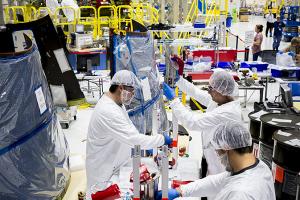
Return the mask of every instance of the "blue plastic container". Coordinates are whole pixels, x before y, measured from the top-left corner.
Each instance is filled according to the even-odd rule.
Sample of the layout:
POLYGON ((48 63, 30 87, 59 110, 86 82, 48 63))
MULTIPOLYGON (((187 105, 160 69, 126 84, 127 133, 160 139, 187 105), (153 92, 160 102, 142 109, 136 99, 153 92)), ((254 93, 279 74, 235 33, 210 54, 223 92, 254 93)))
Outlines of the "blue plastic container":
POLYGON ((206 27, 205 23, 195 23, 194 26, 194 28, 205 28, 206 27))
POLYGON ((165 72, 166 68, 166 65, 164 64, 159 63, 158 66, 159 73, 160 72, 165 72))
POLYGON ((241 68, 245 68, 250 69, 251 68, 249 64, 245 62, 241 62, 240 67, 241 68))
POLYGON ((217 65, 218 68, 227 69, 231 69, 232 67, 232 66, 231 62, 219 62, 217 65))
POLYGON ((278 78, 296 78, 300 79, 300 70, 283 70, 271 69, 271 73, 273 77, 278 78))
POLYGON ((292 96, 300 96, 300 83, 288 83, 288 86, 291 88, 292 96))
POLYGON ((251 70, 253 69, 251 68, 256 68, 258 72, 263 72, 261 71, 267 70, 269 64, 267 63, 250 63, 242 62, 240 68, 247 68, 251 70))

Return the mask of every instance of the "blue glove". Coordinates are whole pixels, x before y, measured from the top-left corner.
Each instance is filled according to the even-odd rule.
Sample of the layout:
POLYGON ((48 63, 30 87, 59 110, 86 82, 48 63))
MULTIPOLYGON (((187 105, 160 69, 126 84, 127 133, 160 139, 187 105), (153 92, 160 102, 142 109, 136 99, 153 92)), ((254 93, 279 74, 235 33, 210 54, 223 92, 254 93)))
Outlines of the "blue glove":
POLYGON ((164 94, 169 101, 174 99, 175 97, 175 93, 174 89, 171 88, 168 84, 164 83, 163 84, 163 90, 164 94))
MULTIPOLYGON (((177 198, 181 196, 180 195, 179 192, 175 189, 169 189, 168 192, 168 200, 172 200, 177 198)), ((155 200, 161 200, 162 198, 162 191, 158 191, 155 196, 155 200)))
POLYGON ((289 53, 288 51, 288 55, 294 57, 297 55, 295 53, 290 51, 289 53))
POLYGON ((165 142, 164 145, 171 145, 173 141, 173 139, 166 133, 163 134, 165 142))

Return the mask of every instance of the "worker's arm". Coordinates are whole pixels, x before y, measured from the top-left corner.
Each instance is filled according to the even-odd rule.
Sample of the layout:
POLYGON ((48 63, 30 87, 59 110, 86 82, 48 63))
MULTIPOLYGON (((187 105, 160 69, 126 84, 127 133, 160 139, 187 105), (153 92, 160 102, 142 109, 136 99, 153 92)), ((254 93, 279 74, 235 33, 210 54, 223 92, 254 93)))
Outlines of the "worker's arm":
POLYGON ((246 193, 242 191, 231 191, 227 196, 226 194, 226 199, 224 196, 224 199, 237 200, 253 200, 253 197, 246 193))
POLYGON ((224 182, 226 177, 230 176, 230 172, 225 172, 215 175, 211 175, 207 177, 188 184, 186 185, 182 185, 180 188, 183 197, 202 197, 213 196, 217 194, 222 188, 224 186, 224 182))
POLYGON ((173 112, 176 117, 182 124, 186 128, 191 130, 195 129, 199 130, 200 129, 204 130, 206 129, 210 129, 220 122, 216 120, 220 117, 218 116, 212 112, 202 113, 195 113, 190 111, 185 107, 182 105, 178 98, 176 98, 171 102, 170 107, 171 107, 173 112))
POLYGON ((260 39, 258 39, 254 41, 253 45, 260 46, 262 42, 262 40, 260 39))
POLYGON ((140 145, 142 149, 150 149, 161 146, 164 144, 164 136, 160 134, 153 136, 149 136, 141 134, 139 132, 130 120, 129 122, 127 118, 124 114, 110 113, 109 117, 105 117, 107 118, 102 122, 106 129, 108 133, 111 133, 112 137, 115 139, 120 141, 121 143, 126 144, 132 147, 134 147, 134 145, 140 145))
POLYGON ((188 81, 182 77, 180 77, 180 78, 176 85, 182 91, 199 102, 203 105, 207 107, 212 100, 211 96, 209 95, 207 91, 204 91, 198 88, 193 84, 188 81))

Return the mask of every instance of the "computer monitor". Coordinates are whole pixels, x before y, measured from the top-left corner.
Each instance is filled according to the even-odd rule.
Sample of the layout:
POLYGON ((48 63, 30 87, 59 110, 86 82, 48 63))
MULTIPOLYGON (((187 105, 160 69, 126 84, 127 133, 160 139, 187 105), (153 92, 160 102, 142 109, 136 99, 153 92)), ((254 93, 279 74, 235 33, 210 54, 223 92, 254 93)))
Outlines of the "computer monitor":
POLYGON ((84 33, 84 25, 82 24, 77 24, 76 27, 76 32, 79 33, 84 33))
POLYGON ((294 107, 293 106, 293 100, 292 96, 291 89, 292 88, 288 87, 288 84, 281 84, 280 87, 280 92, 282 96, 282 101, 284 105, 288 108, 294 107))

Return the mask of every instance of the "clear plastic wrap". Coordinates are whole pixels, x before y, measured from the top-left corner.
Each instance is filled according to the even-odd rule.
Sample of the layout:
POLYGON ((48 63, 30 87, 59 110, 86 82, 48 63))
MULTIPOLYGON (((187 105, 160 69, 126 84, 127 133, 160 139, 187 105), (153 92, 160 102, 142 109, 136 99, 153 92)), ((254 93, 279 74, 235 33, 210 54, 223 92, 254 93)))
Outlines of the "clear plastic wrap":
POLYGON ((41 64, 39 52, 35 48, 21 56, 0 58, 0 199, 11 200, 19 199, 26 200, 55 199, 63 193, 67 186, 70 177, 69 166, 69 152, 68 145, 53 109, 53 103, 50 95, 49 88, 41 64))
POLYGON ((161 121, 160 125, 159 130, 165 130, 168 125, 167 116, 165 112, 164 105, 162 99, 162 94, 159 83, 159 75, 157 72, 155 60, 153 40, 150 34, 140 33, 134 35, 129 34, 124 38, 120 38, 120 36, 115 36, 114 42, 115 48, 114 52, 115 60, 115 71, 126 69, 131 71, 136 74, 139 80, 145 80, 146 78, 149 83, 151 96, 150 100, 146 98, 141 84, 135 94, 135 98, 129 106, 128 106, 130 118, 138 130, 142 133, 151 133, 152 129, 152 112, 154 106, 157 102, 161 112, 161 121), (130 51, 128 56, 127 49, 130 51), (126 56, 124 59, 122 55, 126 56))

